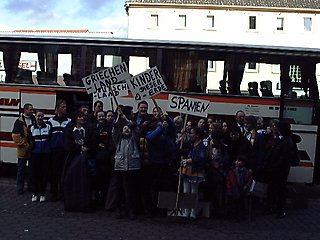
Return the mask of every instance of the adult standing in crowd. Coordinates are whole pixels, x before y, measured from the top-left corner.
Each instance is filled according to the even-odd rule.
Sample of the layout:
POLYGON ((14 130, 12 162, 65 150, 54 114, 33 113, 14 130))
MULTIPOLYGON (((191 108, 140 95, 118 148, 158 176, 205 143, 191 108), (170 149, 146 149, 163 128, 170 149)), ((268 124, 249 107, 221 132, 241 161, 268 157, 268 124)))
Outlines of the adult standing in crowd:
POLYGON ((32 202, 36 202, 36 201, 40 200, 40 202, 45 202, 46 200, 45 194, 46 190, 47 179, 48 179, 49 160, 51 148, 50 146, 51 130, 51 125, 44 122, 44 115, 42 111, 38 111, 35 116, 35 123, 30 127, 30 131, 32 136, 33 144, 32 154, 31 158, 32 160, 30 165, 31 169, 33 188, 32 186, 33 191, 32 202))
POLYGON ((97 101, 95 101, 93 107, 93 111, 91 115, 91 119, 95 122, 97 121, 97 116, 98 112, 104 111, 103 110, 103 102, 99 100, 97 101))
POLYGON ((252 170, 253 170, 254 176, 256 176, 255 174, 257 169, 261 167, 263 160, 264 156, 265 144, 265 139, 264 134, 257 132, 257 122, 255 117, 251 115, 249 116, 245 116, 245 125, 244 123, 245 129, 244 136, 250 143, 252 147, 252 154, 248 160, 246 167, 247 167, 252 170))
MULTIPOLYGON (((176 146, 175 142, 176 136, 176 132, 175 125, 172 119, 167 115, 162 115, 160 119, 155 120, 156 126, 154 123, 150 123, 152 128, 148 131, 146 135, 146 139, 148 143, 148 149, 150 165, 151 177, 152 178, 147 180, 150 181, 150 192, 148 204, 150 204, 150 214, 154 214, 155 209, 156 209, 158 193, 161 191, 167 191, 174 190, 172 187, 173 177, 172 179, 174 169, 171 169, 174 167, 173 162, 176 156, 176 146)), ((162 216, 166 216, 166 211, 161 211, 158 213, 162 216)))
POLYGON ((245 122, 245 115, 244 111, 240 110, 236 112, 235 117, 236 124, 240 131, 240 134, 243 135, 244 135, 245 130, 244 126, 245 122))
POLYGON ((52 150, 51 159, 50 176, 51 190, 50 188, 51 196, 51 201, 57 201, 60 196, 58 194, 62 194, 61 183, 61 176, 66 156, 64 149, 64 130, 67 125, 71 120, 71 119, 67 117, 67 108, 66 101, 62 99, 58 99, 56 105, 55 112, 55 116, 51 117, 48 121, 52 127, 51 150, 52 150))
POLYGON ((138 112, 135 113, 133 119, 135 123, 139 126, 144 122, 151 119, 150 115, 148 113, 148 103, 146 101, 142 101, 138 103, 138 112))
POLYGON ((289 173, 292 160, 296 158, 295 154, 297 154, 294 141, 292 139, 292 134, 290 128, 290 124, 282 119, 278 124, 277 128, 279 132, 279 137, 275 141, 270 153, 267 157, 266 169, 266 173, 268 177, 269 181, 268 190, 268 205, 269 211, 275 211, 276 215, 276 218, 282 218, 286 216, 286 197, 285 192, 286 188, 286 184, 289 173))
MULTIPOLYGON (((106 199, 107 192, 109 184, 112 167, 112 157, 114 154, 114 146, 112 138, 112 133, 113 121, 111 122, 107 121, 106 114, 103 110, 97 113, 97 122, 95 128, 97 135, 97 142, 98 144, 95 156, 96 159, 97 173, 94 189, 95 191, 95 198, 98 206, 104 206, 106 199)), ((113 116, 113 111, 107 113, 110 114, 113 116)))
POLYGON ((227 167, 229 163, 229 157, 227 145, 224 144, 224 136, 222 131, 222 127, 220 122, 215 122, 209 125, 210 140, 207 149, 207 154, 208 158, 206 172, 207 176, 206 177, 207 180, 205 184, 205 197, 212 202, 213 210, 216 217, 223 214, 225 198, 225 177, 228 169, 227 167))
POLYGON ((86 127, 83 113, 77 110, 72 120, 65 129, 64 140, 64 147, 67 154, 66 162, 64 168, 62 180, 63 186, 64 202, 65 210, 72 211, 89 211, 92 209, 91 182, 91 177, 89 174, 94 171, 93 166, 89 166, 88 162, 94 158, 96 147, 96 135, 94 131, 86 127))
MULTIPOLYGON (((27 162, 30 160, 32 145, 32 141, 31 134, 28 127, 34 123, 33 106, 31 103, 25 103, 23 109, 23 114, 15 121, 12 132, 12 138, 17 146, 17 155, 18 159, 17 168, 17 192, 19 195, 24 193, 24 182, 27 162)), ((31 186, 31 181, 27 184, 31 186)))

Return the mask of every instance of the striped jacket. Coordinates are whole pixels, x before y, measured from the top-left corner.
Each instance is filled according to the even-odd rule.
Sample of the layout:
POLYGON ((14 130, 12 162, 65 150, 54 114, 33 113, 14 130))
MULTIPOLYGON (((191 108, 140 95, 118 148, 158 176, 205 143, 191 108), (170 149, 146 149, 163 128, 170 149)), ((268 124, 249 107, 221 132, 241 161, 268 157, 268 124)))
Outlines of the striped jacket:
POLYGON ((51 138, 51 125, 47 123, 43 123, 41 127, 40 128, 35 124, 34 124, 30 127, 30 131, 32 136, 33 142, 33 146, 32 153, 47 153, 51 152, 50 140, 51 138))
POLYGON ((52 134, 50 142, 52 151, 53 150, 59 149, 63 149, 64 147, 64 130, 67 125, 71 120, 71 119, 66 117, 60 118, 56 116, 54 116, 48 120, 48 123, 51 124, 52 130, 52 134))

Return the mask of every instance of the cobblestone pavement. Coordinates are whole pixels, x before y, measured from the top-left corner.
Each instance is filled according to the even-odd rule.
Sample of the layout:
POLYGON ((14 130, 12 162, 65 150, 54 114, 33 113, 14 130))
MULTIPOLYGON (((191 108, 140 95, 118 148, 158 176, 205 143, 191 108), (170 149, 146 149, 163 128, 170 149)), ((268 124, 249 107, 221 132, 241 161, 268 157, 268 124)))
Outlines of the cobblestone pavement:
POLYGON ((0 240, 30 239, 34 240, 41 239, 59 240, 66 239, 74 239, 78 240, 87 239, 113 239, 117 240, 134 239, 141 239, 145 240, 152 239, 162 240, 173 239, 213 239, 217 240, 222 239, 248 239, 253 240, 257 239, 261 240, 266 239, 271 240, 275 239, 279 240, 284 239, 288 240, 295 239, 303 240, 312 239, 319 239, 320 233, 320 226, 319 222, 320 216, 320 198, 311 198, 309 199, 307 208, 296 208, 290 207, 287 212, 288 214, 284 219, 276 219, 272 216, 255 215, 252 221, 245 220, 240 221, 209 219, 186 220, 179 217, 170 217, 149 219, 139 216, 137 220, 121 219, 116 219, 114 213, 101 210, 90 213, 78 213, 64 212, 63 204, 60 202, 31 203, 31 193, 26 193, 19 196, 16 194, 14 180, 0 179, 0 240))

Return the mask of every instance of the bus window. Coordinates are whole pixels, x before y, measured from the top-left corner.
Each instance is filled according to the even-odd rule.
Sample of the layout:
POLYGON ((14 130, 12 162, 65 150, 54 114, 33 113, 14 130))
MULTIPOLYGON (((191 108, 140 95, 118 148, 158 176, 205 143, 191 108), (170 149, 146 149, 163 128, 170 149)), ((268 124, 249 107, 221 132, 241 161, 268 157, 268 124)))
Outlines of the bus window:
POLYGON ((258 82, 258 92, 259 96, 280 96, 280 89, 277 89, 277 84, 280 83, 280 73, 275 74, 272 70, 274 68, 274 64, 265 63, 261 62, 247 62, 245 66, 245 71, 244 69, 243 78, 240 87, 241 93, 245 95, 250 95, 249 88, 250 83, 254 82, 258 82))
POLYGON ((168 50, 164 53, 163 62, 164 68, 166 69, 165 73, 165 78, 167 83, 167 87, 169 90, 187 92, 205 92, 207 88, 207 84, 208 60, 203 58, 202 58, 201 54, 195 51, 175 50, 168 50))
POLYGON ((130 74, 135 75, 136 75, 140 73, 145 71, 150 68, 149 65, 149 58, 147 57, 134 56, 130 56, 129 60, 129 64, 130 74))
POLYGON ((0 82, 5 82, 6 73, 5 72, 3 57, 3 53, 4 52, 0 51, 0 82))
MULTIPOLYGON (((33 52, 21 52, 21 55, 19 63, 18 68, 20 71, 24 71, 26 76, 31 76, 31 79, 21 79, 25 81, 25 83, 29 83, 38 84, 36 76, 36 71, 40 70, 38 62, 39 62, 38 58, 38 54, 33 52)), ((19 75, 19 70, 18 73, 17 78, 19 75)))
POLYGON ((72 56, 72 54, 68 53, 67 53, 65 54, 58 54, 58 65, 57 74, 58 72, 57 78, 57 82, 58 84, 63 86, 66 85, 72 85, 72 83, 71 83, 65 79, 64 80, 63 74, 69 74, 71 75, 72 56))
POLYGON ((209 93, 213 93, 218 94, 223 93, 220 89, 220 80, 224 79, 223 78, 224 61, 216 61, 210 60, 208 61, 207 82, 207 90, 205 90, 209 93))

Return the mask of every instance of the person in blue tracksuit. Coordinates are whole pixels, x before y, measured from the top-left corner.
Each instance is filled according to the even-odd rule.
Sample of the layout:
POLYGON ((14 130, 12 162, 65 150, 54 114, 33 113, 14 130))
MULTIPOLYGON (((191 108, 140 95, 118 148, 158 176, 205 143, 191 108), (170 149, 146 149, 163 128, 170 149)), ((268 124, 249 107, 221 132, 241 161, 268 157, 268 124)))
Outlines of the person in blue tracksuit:
POLYGON ((33 191, 32 202, 37 202, 39 199, 41 203, 46 201, 45 195, 47 180, 49 165, 49 160, 51 149, 50 145, 51 131, 51 125, 44 122, 44 115, 42 111, 38 111, 35 116, 36 120, 34 124, 30 126, 30 130, 33 142, 33 147, 31 157, 32 161, 31 162, 31 170, 33 187, 33 191))
POLYGON ((52 149, 50 169, 50 176, 51 190, 50 188, 51 196, 51 200, 54 201, 58 200, 60 194, 62 194, 61 183, 61 177, 64 164, 66 156, 64 148, 64 130, 71 120, 71 119, 66 116, 67 112, 67 106, 65 100, 59 99, 56 104, 55 115, 47 121, 51 124, 52 128, 51 149, 52 149))

